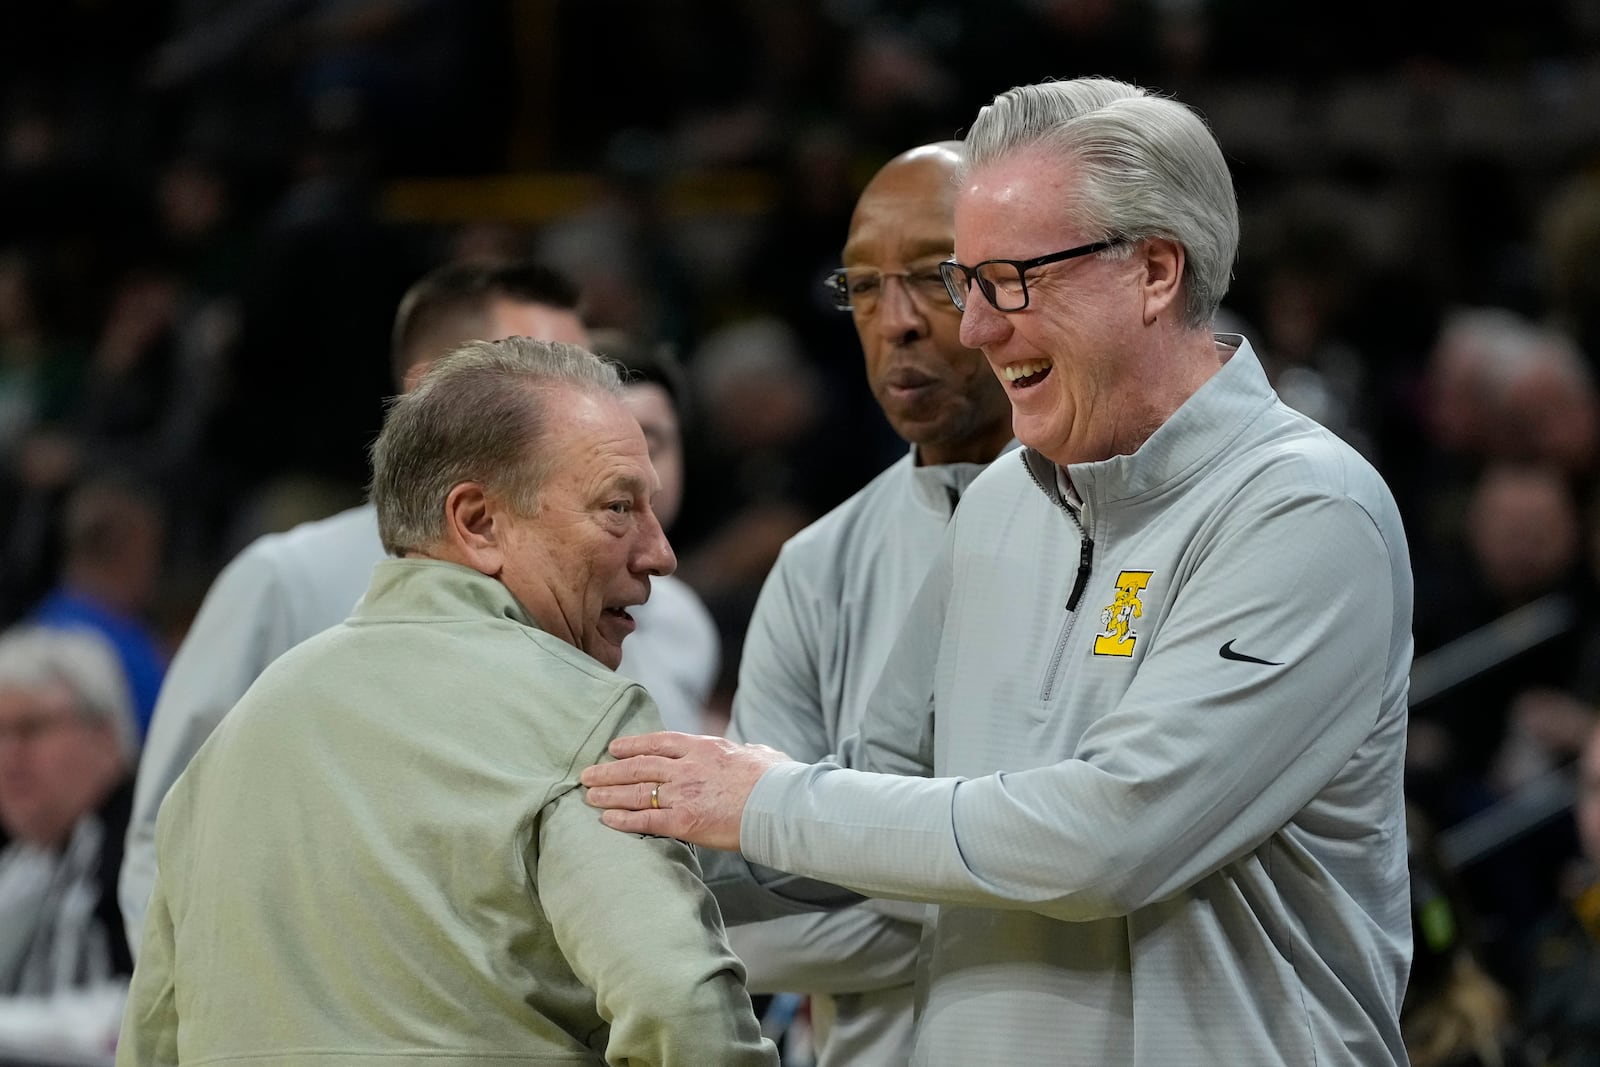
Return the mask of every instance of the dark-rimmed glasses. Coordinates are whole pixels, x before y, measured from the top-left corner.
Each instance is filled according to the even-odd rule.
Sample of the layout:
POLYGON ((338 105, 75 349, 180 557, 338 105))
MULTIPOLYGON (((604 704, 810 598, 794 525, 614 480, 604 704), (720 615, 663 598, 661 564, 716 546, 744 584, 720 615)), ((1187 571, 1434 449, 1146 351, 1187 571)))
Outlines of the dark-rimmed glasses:
POLYGON ((1029 303, 1029 294, 1025 278, 1026 271, 1044 265, 1098 253, 1120 243, 1120 239, 1112 238, 1025 260, 996 259, 986 260, 970 267, 950 259, 938 265, 946 291, 958 310, 966 311, 966 296, 974 282, 991 305, 1000 312, 1013 312, 1025 309, 1029 303))
POLYGON ((889 272, 867 267, 834 269, 823 279, 823 287, 836 309, 869 314, 875 310, 889 278, 901 278, 909 293, 937 306, 942 305, 947 295, 947 287, 942 275, 942 264, 930 263, 924 267, 902 272, 889 272))

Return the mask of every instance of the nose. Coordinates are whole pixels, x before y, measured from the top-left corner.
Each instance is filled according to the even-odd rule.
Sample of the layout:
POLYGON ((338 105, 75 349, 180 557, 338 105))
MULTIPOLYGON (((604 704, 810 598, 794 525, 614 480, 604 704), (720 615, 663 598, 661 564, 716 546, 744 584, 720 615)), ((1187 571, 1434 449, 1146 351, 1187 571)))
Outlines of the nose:
POLYGON ((894 341, 913 340, 924 335, 927 329, 927 320, 915 300, 908 282, 903 276, 890 275, 883 278, 881 292, 875 311, 875 327, 884 339, 894 341))
POLYGON ((634 571, 647 573, 653 576, 668 576, 676 570, 677 562, 675 554, 653 509, 646 507, 643 512, 644 527, 641 531, 642 535, 635 557, 634 571))
POLYGON ((968 348, 979 349, 1003 339, 1010 330, 1009 316, 994 309, 975 284, 968 288, 965 302, 966 306, 962 314, 959 335, 961 343, 968 348))

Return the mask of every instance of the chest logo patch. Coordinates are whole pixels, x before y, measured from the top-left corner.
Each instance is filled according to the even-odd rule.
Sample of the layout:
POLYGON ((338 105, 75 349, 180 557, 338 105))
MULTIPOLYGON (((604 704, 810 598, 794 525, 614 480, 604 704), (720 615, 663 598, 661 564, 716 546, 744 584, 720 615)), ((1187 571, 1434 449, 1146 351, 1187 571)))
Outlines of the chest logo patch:
POLYGON ((1102 630, 1095 638, 1093 651, 1096 656, 1111 656, 1132 657, 1139 635, 1133 622, 1143 615, 1143 607, 1140 597, 1152 575, 1153 571, 1121 571, 1116 578, 1116 596, 1112 603, 1101 610, 1100 619, 1102 630))

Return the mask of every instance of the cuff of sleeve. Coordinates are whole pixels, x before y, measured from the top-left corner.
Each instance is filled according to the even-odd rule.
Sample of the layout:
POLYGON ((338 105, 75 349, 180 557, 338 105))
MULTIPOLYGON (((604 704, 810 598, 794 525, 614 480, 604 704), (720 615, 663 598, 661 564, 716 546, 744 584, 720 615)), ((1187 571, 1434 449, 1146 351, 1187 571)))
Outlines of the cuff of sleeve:
POLYGON ((776 839, 781 832, 781 814, 792 806, 786 799, 794 789, 800 787, 812 766, 802 763, 792 762, 775 766, 767 770, 757 782, 748 798, 741 818, 740 831, 740 850, 750 862, 763 864, 772 862, 779 852, 776 839))
MULTIPOLYGON (((844 906, 861 901, 861 895, 828 882, 797 876, 737 853, 710 852, 700 854, 706 882, 722 907, 724 921, 731 925, 844 906)), ((785 807, 783 779, 811 769, 805 764, 783 764, 768 771, 758 782, 741 820, 741 848, 751 839, 749 827, 761 825, 761 832, 776 844, 782 831, 781 814, 785 807), (765 814, 751 823, 751 803, 757 803, 765 814)))

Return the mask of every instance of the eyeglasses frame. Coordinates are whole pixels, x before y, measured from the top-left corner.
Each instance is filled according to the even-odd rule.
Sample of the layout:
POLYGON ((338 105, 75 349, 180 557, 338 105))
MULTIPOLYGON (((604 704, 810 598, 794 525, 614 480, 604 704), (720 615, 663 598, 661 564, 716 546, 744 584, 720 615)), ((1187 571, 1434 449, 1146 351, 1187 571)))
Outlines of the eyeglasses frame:
MULTIPOLYGON (((834 308, 840 311, 855 312, 854 306, 848 303, 840 303, 841 299, 848 301, 850 296, 846 279, 851 268, 839 267, 828 272, 822 280, 821 284, 826 293, 833 301, 834 308)), ((899 271, 893 272, 876 270, 882 280, 886 280, 891 277, 899 277, 906 286, 908 294, 915 294, 916 289, 906 281, 913 275, 924 273, 920 271, 899 271)), ((943 280, 943 262, 933 266, 943 280)), ((948 292, 948 282, 945 282, 946 292, 948 292)))
POLYGON ((975 284, 994 310, 1007 314, 1025 310, 1029 305, 1031 298, 1026 279, 1026 271, 1037 267, 1094 254, 1123 243, 1123 238, 1111 238, 1024 260, 1004 259, 991 259, 982 261, 969 267, 952 259, 939 263, 939 270, 949 296, 959 311, 966 311, 966 295, 975 284), (977 273, 984 267, 991 264, 1005 264, 1016 268, 1022 292, 1022 303, 1014 308, 1002 308, 998 304, 992 283, 987 283, 977 273))

